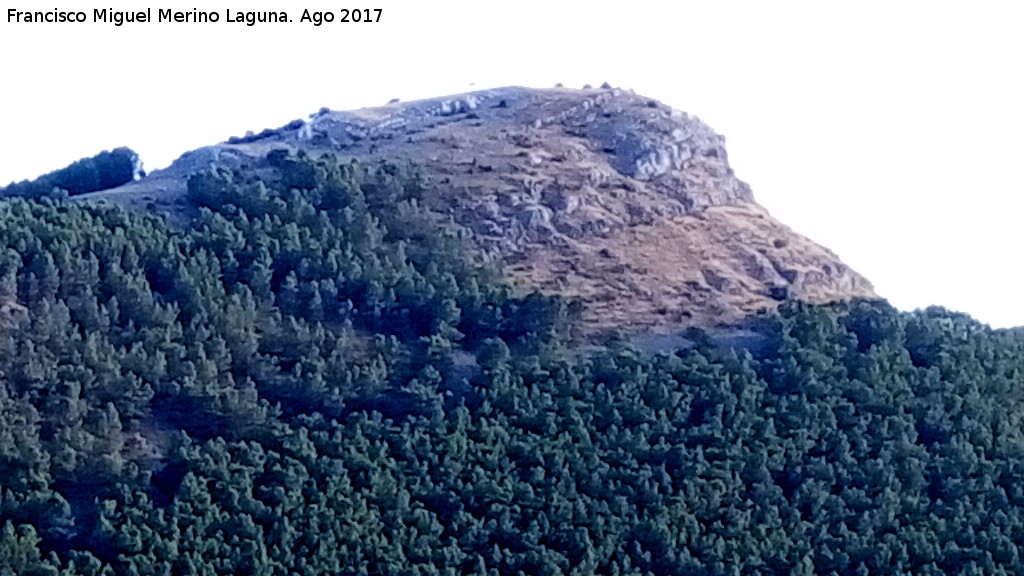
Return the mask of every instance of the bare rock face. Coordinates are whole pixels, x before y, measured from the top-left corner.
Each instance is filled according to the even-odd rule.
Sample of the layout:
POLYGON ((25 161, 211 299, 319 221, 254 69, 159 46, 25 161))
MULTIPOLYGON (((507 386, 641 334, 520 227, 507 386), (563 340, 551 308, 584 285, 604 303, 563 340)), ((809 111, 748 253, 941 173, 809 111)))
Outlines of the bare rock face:
POLYGON ((240 163, 254 162, 274 148, 322 150, 367 161, 409 159, 432 181, 455 221, 473 231, 483 259, 502 262, 519 288, 566 295, 583 300, 587 329, 597 333, 611 328, 666 333, 690 326, 735 323, 791 298, 820 302, 851 298, 876 298, 870 283, 825 249, 779 223, 755 203, 750 188, 730 169, 723 138, 695 117, 630 92, 612 88, 543 90, 513 87, 347 112, 323 110, 309 118, 184 155, 176 164, 143 180, 103 194, 105 198, 132 205, 142 198, 172 200, 191 171, 218 158, 240 163))
POLYGON ((351 112, 320 112, 303 127, 270 131, 240 140, 235 144, 257 148, 285 143, 305 148, 323 148, 363 158, 405 157, 422 166, 451 196, 452 207, 467 225, 482 235, 483 245, 503 256, 508 249, 520 250, 537 238, 531 231, 548 230, 576 239, 697 211, 716 205, 752 201, 750 190, 729 168, 723 139, 698 119, 645 98, 615 89, 583 90, 541 90, 505 88, 447 98, 407 103, 351 112), (526 231, 511 237, 494 230, 510 230, 519 223, 526 231))

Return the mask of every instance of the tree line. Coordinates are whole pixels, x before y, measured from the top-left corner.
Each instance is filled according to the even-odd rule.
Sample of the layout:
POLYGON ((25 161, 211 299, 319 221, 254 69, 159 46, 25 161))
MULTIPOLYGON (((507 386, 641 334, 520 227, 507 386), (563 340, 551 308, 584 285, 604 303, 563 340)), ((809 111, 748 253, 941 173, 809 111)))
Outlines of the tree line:
POLYGON ((0 189, 0 197, 16 197, 38 199, 46 197, 53 198, 60 198, 109 189, 130 182, 137 177, 145 175, 141 168, 141 163, 137 154, 127 147, 120 147, 109 151, 104 151, 92 157, 81 159, 64 168, 49 173, 30 181, 26 180, 9 184, 8 186, 0 189))

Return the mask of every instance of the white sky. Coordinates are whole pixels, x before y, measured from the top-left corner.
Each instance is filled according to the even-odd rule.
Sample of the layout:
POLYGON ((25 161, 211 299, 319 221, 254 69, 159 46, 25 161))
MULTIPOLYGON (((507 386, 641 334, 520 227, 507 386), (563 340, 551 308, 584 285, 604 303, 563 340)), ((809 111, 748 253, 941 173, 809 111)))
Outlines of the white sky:
MULTIPOLYGON (((139 152, 148 169, 161 168, 187 150, 303 117, 323 106, 340 110, 506 85, 579 87, 609 81, 699 116, 724 136, 736 174, 751 184, 756 198, 783 222, 828 247, 874 282, 879 293, 904 310, 940 303, 996 326, 1024 325, 1024 275, 1018 259, 1024 210, 1021 167, 1024 154, 1024 4, 1013 2, 862 1, 858 2, 589 2, 372 0, 358 6, 384 9, 382 21, 374 24, 266 25, 251 27, 224 22, 224 10, 279 9, 287 2, 201 0, 123 3, 11 0, 0 14, 0 184, 35 176, 112 146, 127 145, 139 152), (7 24, 6 9, 39 10, 137 9, 147 6, 220 11, 220 24, 7 24)), ((289 12, 297 21, 303 10, 332 10, 345 3, 312 1, 295 3, 289 12)))

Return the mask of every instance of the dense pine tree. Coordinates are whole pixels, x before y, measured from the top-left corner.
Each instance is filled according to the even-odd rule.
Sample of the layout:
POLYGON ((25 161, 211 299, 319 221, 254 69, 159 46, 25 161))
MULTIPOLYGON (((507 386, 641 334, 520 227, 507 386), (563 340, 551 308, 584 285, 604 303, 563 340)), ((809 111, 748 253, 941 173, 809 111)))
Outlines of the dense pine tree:
POLYGON ((0 574, 34 575, 609 574, 1012 574, 1024 571, 1024 337, 939 309, 904 314, 878 302, 819 307, 788 303, 761 328, 767 345, 757 355, 717 348, 706 338, 693 349, 652 357, 623 342, 603 350, 576 352, 572 340, 577 304, 535 294, 517 298, 470 257, 467 238, 435 211, 430 189, 408 167, 372 166, 273 152, 259 175, 222 168, 195 176, 188 185, 197 216, 186 230, 112 208, 15 199, 0 202, 0 298, 26 310, 3 321, 0 339, 0 574))

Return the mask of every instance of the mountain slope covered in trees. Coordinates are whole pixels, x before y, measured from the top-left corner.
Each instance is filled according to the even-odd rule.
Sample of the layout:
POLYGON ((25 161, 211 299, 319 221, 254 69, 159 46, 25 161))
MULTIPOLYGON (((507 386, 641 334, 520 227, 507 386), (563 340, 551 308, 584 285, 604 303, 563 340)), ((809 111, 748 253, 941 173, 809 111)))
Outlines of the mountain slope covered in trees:
POLYGON ((760 327, 766 343, 756 356, 699 342, 693 349, 650 357, 620 339, 583 355, 573 345, 580 316, 579 304, 540 294, 515 295, 497 270, 480 267, 467 247, 466 232, 439 209, 413 168, 391 164, 364 164, 277 150, 259 170, 216 168, 191 177, 186 195, 194 218, 185 229, 115 208, 42 199, 0 202, 0 299, 26 308, 0 332, 0 575, 115 575, 532 574, 1012 574, 1024 571, 1024 338, 939 308, 904 314, 879 301, 825 306, 789 302, 760 327))

